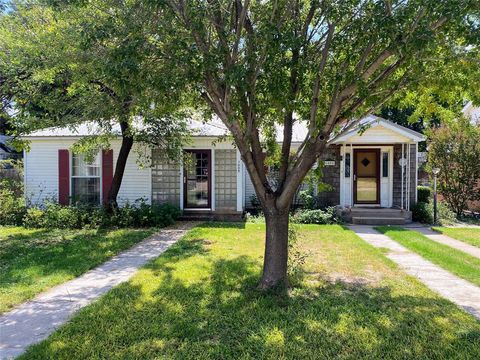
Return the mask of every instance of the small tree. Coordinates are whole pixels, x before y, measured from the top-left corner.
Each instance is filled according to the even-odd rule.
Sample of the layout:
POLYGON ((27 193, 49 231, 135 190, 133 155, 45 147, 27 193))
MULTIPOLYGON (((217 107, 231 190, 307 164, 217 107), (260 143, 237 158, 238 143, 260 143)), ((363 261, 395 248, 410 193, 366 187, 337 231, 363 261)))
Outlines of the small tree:
POLYGON ((0 97, 4 107, 13 105, 15 113, 10 120, 20 135, 44 127, 72 127, 90 120, 96 125, 98 135, 89 137, 76 144, 74 150, 90 155, 101 148, 109 147, 110 141, 114 136, 121 135, 121 145, 117 159, 111 187, 107 196, 107 207, 112 208, 117 207, 117 197, 122 181, 127 159, 136 141, 164 148, 163 154, 170 157, 180 154, 180 149, 188 134, 183 114, 177 110, 183 99, 183 78, 176 68, 166 64, 158 54, 170 51, 163 46, 161 30, 156 28, 159 14, 154 14, 138 0, 120 4, 114 0, 74 1, 62 2, 52 1, 16 1, 7 13, 0 15, 0 97), (157 29, 157 36, 153 39, 146 30, 153 27, 157 29), (116 125, 120 128, 120 133, 114 134, 111 129, 116 125))
POLYGON ((467 201, 480 200, 480 126, 471 124, 467 119, 462 118, 457 121, 446 124, 429 132, 428 157, 428 167, 431 169, 435 167, 439 167, 438 183, 440 192, 444 197, 449 206, 460 216, 466 208, 467 201))

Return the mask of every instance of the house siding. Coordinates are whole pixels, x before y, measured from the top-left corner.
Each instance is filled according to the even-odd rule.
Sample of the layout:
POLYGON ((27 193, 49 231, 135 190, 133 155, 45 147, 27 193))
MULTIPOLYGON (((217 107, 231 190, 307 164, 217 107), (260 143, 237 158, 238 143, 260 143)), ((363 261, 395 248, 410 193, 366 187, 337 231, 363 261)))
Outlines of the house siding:
MULTIPOLYGON (((48 140, 31 140, 29 151, 25 153, 25 194, 27 201, 33 205, 41 205, 47 200, 58 201, 58 149, 68 149, 75 143, 76 139, 50 139, 48 140)), ((118 196, 118 200, 119 204, 124 204, 142 198, 150 203, 150 169, 140 167, 138 163, 140 159, 138 155, 140 148, 134 147, 128 158, 122 183, 118 196)), ((120 145, 120 141, 112 141, 113 161, 115 166, 119 151, 120 145)))
POLYGON ((340 146, 336 145, 330 145, 322 155, 319 160, 326 161, 333 161, 336 163, 333 165, 325 165, 322 170, 323 176, 321 181, 331 186, 331 190, 318 193, 318 199, 320 207, 325 207, 332 206, 340 204, 340 178, 341 161, 340 146))

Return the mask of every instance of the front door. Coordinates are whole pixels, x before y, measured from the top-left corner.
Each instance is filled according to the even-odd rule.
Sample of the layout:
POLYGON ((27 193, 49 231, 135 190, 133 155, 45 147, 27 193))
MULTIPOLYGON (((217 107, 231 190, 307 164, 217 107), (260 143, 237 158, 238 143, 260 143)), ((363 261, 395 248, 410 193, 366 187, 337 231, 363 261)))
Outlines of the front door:
POLYGON ((210 208, 211 204, 211 180, 210 176, 211 172, 211 150, 185 150, 184 177, 184 208, 210 208))
POLYGON ((380 149, 354 149, 354 204, 380 204, 380 149))

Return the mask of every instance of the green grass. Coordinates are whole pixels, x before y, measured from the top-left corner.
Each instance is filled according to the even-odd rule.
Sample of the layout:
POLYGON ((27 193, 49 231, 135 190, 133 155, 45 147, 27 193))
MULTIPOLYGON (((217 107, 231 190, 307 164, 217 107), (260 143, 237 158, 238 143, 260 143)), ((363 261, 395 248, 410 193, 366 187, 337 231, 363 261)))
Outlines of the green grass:
POLYGON ((480 322, 403 273, 378 250, 359 239, 354 233, 339 226, 303 225, 299 227, 301 252, 308 253, 303 276, 299 276, 287 296, 271 293, 261 293, 255 289, 262 268, 264 224, 207 224, 194 229, 182 240, 157 259, 138 272, 130 281, 115 288, 95 303, 83 309, 69 322, 46 340, 30 348, 22 359, 328 359, 480 359, 480 322))
POLYGON ((440 227, 436 227, 432 229, 441 233, 456 239, 470 244, 474 246, 480 247, 480 228, 460 228, 440 227))
POLYGON ((375 228, 409 249, 417 253, 426 259, 434 263, 456 275, 475 284, 480 286, 480 259, 461 251, 429 239, 425 236, 415 231, 403 229, 398 227, 384 226, 375 228))
POLYGON ((0 227, 0 313, 7 311, 16 305, 32 298, 37 294, 51 287, 76 277, 106 260, 121 251, 130 247, 153 232, 149 230, 116 230, 112 231, 102 230, 50 230, 28 229, 17 227, 0 227))

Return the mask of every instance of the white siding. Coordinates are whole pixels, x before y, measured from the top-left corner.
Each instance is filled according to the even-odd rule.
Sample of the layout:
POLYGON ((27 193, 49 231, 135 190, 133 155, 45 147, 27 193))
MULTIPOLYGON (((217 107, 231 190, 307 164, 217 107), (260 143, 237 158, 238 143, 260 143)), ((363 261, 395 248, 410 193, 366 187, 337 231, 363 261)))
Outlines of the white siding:
POLYGON ((409 142, 409 139, 401 135, 396 132, 386 128, 382 126, 376 126, 368 129, 361 135, 358 134, 349 138, 348 139, 348 143, 359 144, 377 144, 398 143, 402 143, 409 142))
MULTIPOLYGON (((58 149, 69 149, 76 140, 74 139, 57 139, 34 140, 31 140, 29 152, 26 153, 25 160, 25 186, 26 196, 32 203, 39 204, 48 199, 58 199, 58 149)), ((142 169, 137 164, 138 157, 137 152, 135 147, 130 154, 127 162, 123 180, 118 197, 119 203, 122 204, 127 201, 132 202, 140 198, 145 198, 149 203, 151 200, 151 181, 150 168, 146 167, 142 169)), ((112 141, 114 169, 120 146, 120 141, 112 141)))

